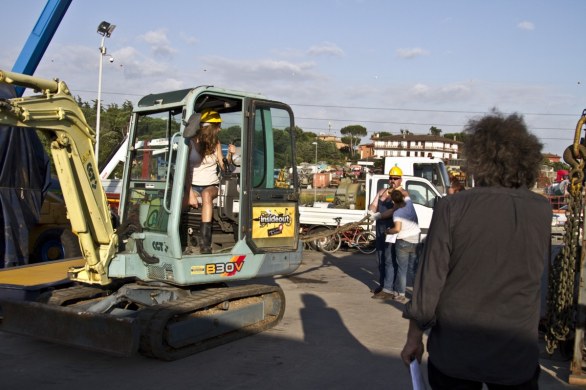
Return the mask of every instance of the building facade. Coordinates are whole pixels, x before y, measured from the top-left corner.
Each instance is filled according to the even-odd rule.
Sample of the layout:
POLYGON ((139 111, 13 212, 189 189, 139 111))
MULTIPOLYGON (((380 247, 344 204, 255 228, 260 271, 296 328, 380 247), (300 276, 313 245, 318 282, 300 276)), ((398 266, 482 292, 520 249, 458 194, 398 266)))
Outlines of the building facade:
POLYGON ((454 161, 460 159, 460 155, 462 142, 448 139, 440 136, 430 135, 404 134, 392 135, 380 137, 376 135, 372 137, 374 158, 397 157, 431 157, 443 159, 445 161, 454 161))

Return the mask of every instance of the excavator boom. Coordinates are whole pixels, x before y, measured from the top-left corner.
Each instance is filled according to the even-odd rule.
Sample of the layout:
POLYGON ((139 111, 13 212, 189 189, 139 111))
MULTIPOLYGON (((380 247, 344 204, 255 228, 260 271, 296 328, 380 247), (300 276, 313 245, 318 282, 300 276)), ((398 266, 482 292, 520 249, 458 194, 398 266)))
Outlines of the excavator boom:
POLYGON ((52 132, 51 152, 66 204, 73 232, 78 236, 86 264, 83 269, 72 271, 75 280, 98 284, 110 284, 106 272, 108 261, 114 256, 118 241, 111 225, 109 207, 105 193, 99 181, 98 171, 92 145, 95 141, 95 133, 87 123, 83 114, 71 95, 65 82, 54 80, 46 80, 35 77, 0 70, 0 82, 33 89, 42 93, 38 95, 0 101, 0 122, 7 126, 36 128, 52 132))

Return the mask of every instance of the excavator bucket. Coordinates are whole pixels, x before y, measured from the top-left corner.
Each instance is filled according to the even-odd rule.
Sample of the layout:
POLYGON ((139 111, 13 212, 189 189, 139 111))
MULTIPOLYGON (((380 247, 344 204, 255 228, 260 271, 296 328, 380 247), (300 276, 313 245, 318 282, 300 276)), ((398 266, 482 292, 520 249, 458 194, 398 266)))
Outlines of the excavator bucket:
POLYGON ((140 332, 138 322, 131 318, 118 317, 99 313, 82 312, 70 308, 33 302, 5 300, 0 302, 0 331, 8 332, 42 339, 48 341, 106 353, 119 356, 130 356, 138 351, 140 332))

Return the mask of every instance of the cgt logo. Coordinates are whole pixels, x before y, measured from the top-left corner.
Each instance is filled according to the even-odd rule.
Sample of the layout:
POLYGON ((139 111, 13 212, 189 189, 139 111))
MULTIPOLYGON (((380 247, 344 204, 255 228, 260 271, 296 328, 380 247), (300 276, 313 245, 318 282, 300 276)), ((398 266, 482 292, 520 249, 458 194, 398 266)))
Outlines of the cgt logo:
POLYGON ((153 241, 152 244, 153 249, 160 252, 168 252, 168 245, 164 242, 159 242, 153 241))
POLYGON ((205 274, 212 275, 222 274, 220 276, 227 277, 232 276, 241 271, 243 268, 245 261, 244 261, 246 256, 241 255, 232 257, 229 262, 223 263, 209 263, 205 265, 205 274))

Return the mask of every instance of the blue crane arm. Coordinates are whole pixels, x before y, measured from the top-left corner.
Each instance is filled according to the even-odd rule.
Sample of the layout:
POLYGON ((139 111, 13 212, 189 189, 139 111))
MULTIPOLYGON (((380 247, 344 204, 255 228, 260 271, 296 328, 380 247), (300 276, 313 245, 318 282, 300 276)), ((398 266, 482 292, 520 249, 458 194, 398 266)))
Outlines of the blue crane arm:
MULTIPOLYGON (((56 31, 72 0, 48 0, 39 18, 14 65, 12 69, 13 72, 22 73, 28 75, 33 75, 56 31)), ((16 90, 17 96, 23 96, 24 88, 19 86, 16 90)))

